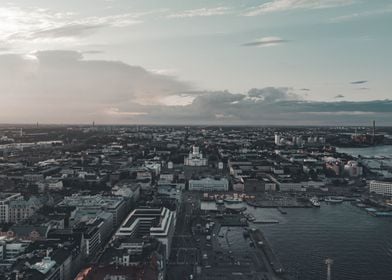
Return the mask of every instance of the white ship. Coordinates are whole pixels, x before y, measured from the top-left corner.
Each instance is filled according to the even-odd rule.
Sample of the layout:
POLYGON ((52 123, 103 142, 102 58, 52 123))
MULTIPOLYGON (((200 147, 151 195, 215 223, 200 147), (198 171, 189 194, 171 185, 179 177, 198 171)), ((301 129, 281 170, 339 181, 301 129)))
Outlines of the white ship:
POLYGON ((238 197, 226 197, 224 200, 224 202, 231 204, 235 203, 239 203, 243 202, 242 198, 238 197))
POLYGON ((313 197, 308 200, 312 203, 312 205, 315 207, 320 207, 320 203, 318 199, 316 198, 318 197, 313 197))

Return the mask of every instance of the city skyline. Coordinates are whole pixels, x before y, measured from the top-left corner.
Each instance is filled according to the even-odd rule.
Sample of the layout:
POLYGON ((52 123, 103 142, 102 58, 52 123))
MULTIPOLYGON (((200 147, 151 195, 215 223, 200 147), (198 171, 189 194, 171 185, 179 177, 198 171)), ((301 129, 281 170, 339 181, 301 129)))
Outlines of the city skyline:
POLYGON ((3 23, 0 30, 0 123, 56 123, 143 124, 271 125, 369 125, 373 119, 380 125, 388 125, 392 115, 389 80, 391 60, 388 50, 392 47, 388 22, 391 20, 392 6, 389 1, 333 0, 318 1, 312 0, 224 1, 124 1, 118 0, 86 1, 40 1, 13 1, 0 5, 0 13, 3 23))

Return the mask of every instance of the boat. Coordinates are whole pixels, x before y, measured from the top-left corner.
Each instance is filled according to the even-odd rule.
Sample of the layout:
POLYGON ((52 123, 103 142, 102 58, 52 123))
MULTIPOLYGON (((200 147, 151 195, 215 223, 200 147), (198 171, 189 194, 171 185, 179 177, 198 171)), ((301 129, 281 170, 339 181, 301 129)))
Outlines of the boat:
POLYGON ((224 199, 224 202, 231 204, 237 203, 241 203, 243 202, 242 198, 238 197, 228 197, 224 199))
POLYGON ((392 217, 392 212, 388 212, 376 211, 378 212, 374 212, 373 215, 376 217, 392 217))
POLYGON ((220 204, 218 205, 224 204, 224 201, 221 199, 217 199, 216 202, 216 204, 220 204))
POLYGON ((309 199, 309 200, 314 207, 320 207, 320 203, 318 199, 316 198, 318 197, 313 197, 309 199))
POLYGON ((287 213, 283 208, 279 207, 276 209, 282 214, 287 214, 287 213))
POLYGON ((342 203, 343 201, 344 200, 340 198, 328 197, 324 199, 325 202, 330 203, 342 203))
POLYGON ((253 214, 249 213, 248 213, 244 214, 244 215, 248 221, 254 221, 256 219, 253 214))

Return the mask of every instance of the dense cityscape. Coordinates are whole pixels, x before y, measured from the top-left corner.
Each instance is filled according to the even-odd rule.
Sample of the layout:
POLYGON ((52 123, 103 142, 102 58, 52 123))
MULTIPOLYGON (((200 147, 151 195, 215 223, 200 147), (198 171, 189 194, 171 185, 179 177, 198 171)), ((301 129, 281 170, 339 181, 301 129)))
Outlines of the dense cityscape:
POLYGON ((192 0, 0 0, 0 280, 392 280, 392 54, 392 0, 192 0))
MULTIPOLYGON (((387 264, 382 272, 363 263, 364 268, 375 273, 367 275, 339 275, 339 266, 349 266, 350 262, 321 251, 313 272, 299 272, 295 267, 296 259, 286 259, 273 239, 281 229, 299 211, 316 215, 322 211, 336 211, 343 215, 347 211, 353 211, 367 221, 380 221, 390 228, 392 217, 392 128, 378 126, 370 121, 369 126, 357 127, 262 127, 198 126, 123 126, 83 125, 2 125, 0 131, 0 229, 0 279, 65 279, 87 280, 92 279, 256 279, 260 280, 299 279, 340 279, 370 279, 371 275, 378 275, 377 279, 390 279, 392 272, 387 264), (378 155, 374 154, 374 149, 385 149, 378 155)), ((298 250, 296 240, 290 246, 292 251, 298 250)), ((386 262, 391 262, 391 251, 388 255, 386 262)))

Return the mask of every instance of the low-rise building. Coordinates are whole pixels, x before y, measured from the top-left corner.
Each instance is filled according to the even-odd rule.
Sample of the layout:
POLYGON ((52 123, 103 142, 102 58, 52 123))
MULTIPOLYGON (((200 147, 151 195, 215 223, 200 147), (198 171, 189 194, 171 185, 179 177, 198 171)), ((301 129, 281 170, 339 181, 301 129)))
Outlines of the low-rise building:
POLYGON ((218 191, 228 191, 229 187, 229 183, 227 179, 225 178, 212 178, 208 177, 206 178, 189 180, 189 190, 192 191, 215 192, 218 191))
POLYGON ((19 193, 4 193, 0 195, 0 223, 17 223, 32 216, 38 209, 42 207, 42 203, 39 199, 35 197, 31 197, 26 201, 23 196, 19 193))
POLYGON ((64 198, 63 201, 58 204, 58 206, 73 206, 77 208, 89 210, 103 210, 108 212, 113 215, 113 228, 115 228, 119 225, 126 215, 128 208, 124 198, 119 196, 111 196, 93 195, 95 196, 87 195, 86 196, 76 194, 64 198))

